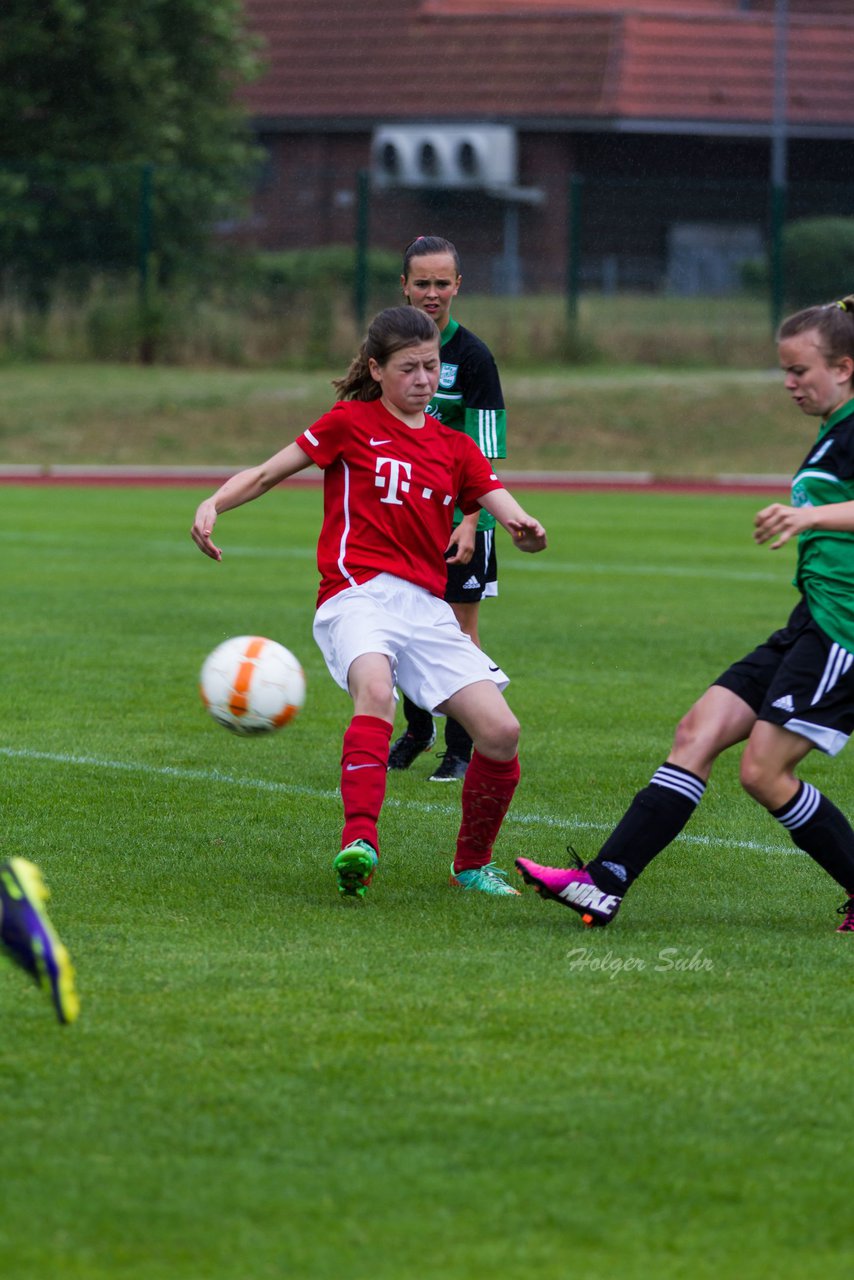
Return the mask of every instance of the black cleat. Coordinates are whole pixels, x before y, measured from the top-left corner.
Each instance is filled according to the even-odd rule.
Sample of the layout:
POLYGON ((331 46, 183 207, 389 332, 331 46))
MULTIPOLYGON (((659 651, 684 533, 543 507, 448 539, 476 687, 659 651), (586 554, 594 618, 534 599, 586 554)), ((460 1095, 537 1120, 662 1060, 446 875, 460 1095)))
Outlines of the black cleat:
POLYGON ((392 744, 389 754, 387 770, 403 770, 408 769, 415 759, 421 754, 429 750, 435 744, 435 729, 429 739, 419 739, 408 731, 401 736, 392 744))
POLYGON ((441 753, 441 762, 437 768, 428 780, 435 782, 449 782, 462 781, 465 776, 469 762, 447 750, 445 753, 441 753))

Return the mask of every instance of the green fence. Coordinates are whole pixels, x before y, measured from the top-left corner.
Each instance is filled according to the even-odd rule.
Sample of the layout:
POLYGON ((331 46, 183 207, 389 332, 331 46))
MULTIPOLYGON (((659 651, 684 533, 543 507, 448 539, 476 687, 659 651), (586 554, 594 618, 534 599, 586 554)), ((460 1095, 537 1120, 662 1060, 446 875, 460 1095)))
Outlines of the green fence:
MULTIPOLYGON (((511 360, 581 359, 596 353, 612 356, 603 334, 616 333, 632 307, 653 314, 664 299, 672 316, 708 317, 713 346, 731 321, 727 305, 738 303, 768 336, 786 301, 785 265, 781 247, 784 226, 805 216, 854 216, 854 184, 803 182, 782 190, 756 179, 623 176, 578 173, 568 182, 544 181, 536 200, 498 191, 415 190, 377 186, 366 171, 298 167, 283 173, 221 174, 223 190, 244 192, 224 202, 211 176, 147 165, 0 165, 0 354, 54 354, 62 308, 68 317, 65 354, 107 355, 113 358, 339 362, 373 309, 397 299, 401 248, 418 233, 443 234, 457 243, 463 257, 463 305, 511 360), (81 307, 77 344, 71 341, 74 306, 81 307)), ((853 288, 840 271, 839 293, 853 288)))

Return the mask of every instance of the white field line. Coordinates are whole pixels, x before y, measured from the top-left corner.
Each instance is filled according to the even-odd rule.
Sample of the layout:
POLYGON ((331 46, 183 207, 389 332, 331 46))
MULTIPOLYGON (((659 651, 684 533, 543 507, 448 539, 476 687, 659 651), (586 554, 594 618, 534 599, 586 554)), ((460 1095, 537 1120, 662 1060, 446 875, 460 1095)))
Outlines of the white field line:
MULTIPOLYGON (((540 574, 645 577, 697 578, 698 565, 678 565, 663 563, 567 561, 541 560, 527 556, 510 559, 507 555, 502 559, 501 570, 540 574)), ((267 560, 313 560, 317 557, 314 547, 283 546, 279 547, 230 545, 223 539, 223 558, 247 558, 267 560)), ((0 543, 40 545, 55 545, 73 556, 75 546, 95 547, 103 545, 103 539, 76 537, 72 540, 46 532, 23 533, 4 529, 0 534, 0 543)), ((698 570, 705 580, 745 582, 781 582, 786 577, 779 572, 706 566, 698 570)), ((193 549, 188 536, 186 541, 147 540, 134 543, 135 549, 155 553, 182 556, 193 549)), ((111 549, 117 545, 113 539, 111 549)))
POLYGON ((527 572, 584 575, 621 575, 629 577, 647 576, 719 580, 724 581, 746 581, 779 582, 785 580, 782 574, 765 571, 721 569, 694 564, 689 565, 625 563, 557 562, 525 559, 522 563, 514 558, 511 562, 505 554, 501 563, 501 571, 523 570, 527 572))
MULTIPOLYGON (((231 774, 215 769, 196 769, 172 766, 154 766, 138 762, 113 760, 89 756, 46 752, 0 746, 0 756, 12 759, 98 770, 140 774, 185 782, 206 782, 229 786, 244 790, 265 791, 290 796, 324 800, 340 800, 340 791, 292 784, 231 774)), ((538 813, 524 813, 512 808, 504 824, 561 829, 570 834, 575 831, 608 832, 613 828, 609 824, 580 821, 570 815, 561 817, 538 813)), ((448 814, 456 811, 457 806, 386 796, 384 807, 412 810, 427 814, 448 814)), ((783 854, 801 856, 801 851, 795 847, 752 841, 727 841, 727 848, 734 850, 745 850, 775 856, 783 854)), ((691 844, 707 847, 718 846, 718 842, 706 836, 697 836, 683 833, 678 840, 691 844)))

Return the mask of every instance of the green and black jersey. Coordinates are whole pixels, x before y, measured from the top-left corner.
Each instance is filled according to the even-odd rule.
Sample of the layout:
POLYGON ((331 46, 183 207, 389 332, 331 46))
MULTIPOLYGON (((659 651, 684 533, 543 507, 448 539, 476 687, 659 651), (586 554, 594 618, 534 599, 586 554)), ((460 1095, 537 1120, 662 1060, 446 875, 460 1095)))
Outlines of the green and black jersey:
MULTIPOLYGON (((494 358, 486 345, 470 331, 451 318, 442 333, 440 378, 437 391, 427 410, 429 414, 451 428, 465 432, 475 441, 488 459, 506 458, 506 414, 500 380, 494 358)), ((496 519, 487 512, 482 510, 477 530, 494 528, 496 519)), ((456 525, 462 518, 462 513, 457 509, 454 519, 456 525)))
MULTIPOLYGON (((850 652, 854 652, 854 533, 817 530, 808 530, 800 535, 795 585, 803 592, 815 621, 828 636, 850 652)), ((799 507, 854 501, 854 400, 850 400, 823 423, 816 443, 795 475, 792 484, 792 505, 799 507)))

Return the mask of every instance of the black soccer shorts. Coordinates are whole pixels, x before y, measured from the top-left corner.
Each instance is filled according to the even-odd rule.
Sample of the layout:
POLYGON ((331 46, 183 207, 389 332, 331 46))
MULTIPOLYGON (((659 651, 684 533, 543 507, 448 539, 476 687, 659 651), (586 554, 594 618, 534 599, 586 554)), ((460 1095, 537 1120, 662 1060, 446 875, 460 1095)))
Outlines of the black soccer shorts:
POLYGON ((456 564, 448 565, 447 572, 448 576, 444 600, 449 603, 476 603, 488 596, 497 596, 497 560, 495 548, 495 529, 477 531, 473 556, 467 565, 456 564))
POLYGON ((733 691, 754 710, 758 719, 782 726, 809 739, 819 749, 832 756, 841 751, 854 729, 854 654, 829 638, 813 618, 803 597, 785 625, 744 658, 731 666, 713 683, 733 691))

